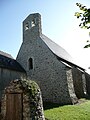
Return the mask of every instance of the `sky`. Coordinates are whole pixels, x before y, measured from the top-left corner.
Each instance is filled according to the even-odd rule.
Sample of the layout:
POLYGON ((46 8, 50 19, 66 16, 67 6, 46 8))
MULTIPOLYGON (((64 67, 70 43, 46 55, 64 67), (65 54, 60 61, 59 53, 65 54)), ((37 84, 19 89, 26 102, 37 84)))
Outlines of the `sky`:
POLYGON ((22 23, 26 17, 30 14, 35 13, 40 13, 42 18, 42 32, 56 43, 63 47, 72 57, 77 63, 79 65, 83 67, 89 71, 88 67, 90 67, 90 48, 86 49, 83 48, 86 43, 86 40, 89 39, 88 32, 87 30, 84 30, 78 27, 80 21, 78 21, 78 20, 74 15, 75 12, 79 11, 79 9, 76 5, 77 2, 86 5, 89 9, 90 5, 90 0, 46 0, 0 0, 0 50, 6 52, 10 54, 15 58, 16 58, 22 42, 22 23))

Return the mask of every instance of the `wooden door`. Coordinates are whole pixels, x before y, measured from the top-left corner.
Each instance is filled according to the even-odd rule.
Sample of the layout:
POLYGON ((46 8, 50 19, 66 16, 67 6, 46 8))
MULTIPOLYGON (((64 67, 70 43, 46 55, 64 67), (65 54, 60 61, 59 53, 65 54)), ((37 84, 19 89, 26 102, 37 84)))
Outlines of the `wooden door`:
POLYGON ((10 93, 6 95, 6 120, 23 120, 22 115, 23 114, 22 107, 23 106, 22 103, 22 94, 18 93, 10 93))

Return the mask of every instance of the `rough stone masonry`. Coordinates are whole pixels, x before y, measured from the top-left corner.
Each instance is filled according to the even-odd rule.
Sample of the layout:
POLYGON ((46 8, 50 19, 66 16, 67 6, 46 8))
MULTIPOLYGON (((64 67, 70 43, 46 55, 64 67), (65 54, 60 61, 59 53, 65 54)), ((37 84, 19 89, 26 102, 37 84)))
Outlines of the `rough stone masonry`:
POLYGON ((27 120, 45 120, 44 118, 43 107, 41 93, 39 86, 33 81, 25 79, 21 80, 22 79, 19 79, 15 80, 11 81, 11 82, 8 87, 5 88, 2 100, 1 110, 2 120, 13 120, 11 119, 16 120, 22 120, 20 119, 27 120))

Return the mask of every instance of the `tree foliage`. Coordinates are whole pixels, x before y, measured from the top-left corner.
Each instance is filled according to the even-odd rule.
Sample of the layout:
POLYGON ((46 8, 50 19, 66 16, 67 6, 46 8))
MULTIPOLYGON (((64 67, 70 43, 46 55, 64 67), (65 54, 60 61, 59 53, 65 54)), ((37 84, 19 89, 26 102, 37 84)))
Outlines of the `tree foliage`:
MULTIPOLYGON (((75 12, 75 16, 79 19, 80 19, 81 23, 80 21, 79 27, 81 28, 90 29, 90 8, 88 8, 80 3, 76 3, 77 7, 78 6, 80 10, 79 12, 75 12)), ((86 48, 90 47, 89 40, 87 40, 87 46, 86 44, 84 48, 86 48)), ((89 34, 90 36, 90 33, 89 34)))

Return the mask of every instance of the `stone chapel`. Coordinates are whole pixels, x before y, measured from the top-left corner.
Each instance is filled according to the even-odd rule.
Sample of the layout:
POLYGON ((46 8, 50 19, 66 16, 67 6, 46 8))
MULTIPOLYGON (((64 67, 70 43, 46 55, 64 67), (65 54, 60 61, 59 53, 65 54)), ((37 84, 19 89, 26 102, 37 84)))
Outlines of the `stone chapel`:
MULTIPOLYGON (((14 78, 26 77, 30 79, 35 81, 39 86, 41 90, 42 94, 43 101, 48 102, 50 102, 62 104, 73 104, 77 102, 78 98, 84 97, 86 93, 87 94, 90 94, 89 83, 90 85, 90 77, 85 71, 85 69, 80 66, 76 64, 69 54, 62 47, 58 45, 42 33, 41 16, 39 13, 33 13, 35 14, 30 14, 23 22, 23 39, 22 44, 18 53, 16 60, 15 60, 9 56, 1 55, 0 60, 0 74, 2 74, 2 70, 3 68, 3 71, 8 70, 9 70, 9 73, 7 73, 8 76, 7 78, 3 78, 3 80, 2 82, 2 78, 0 78, 0 82, 4 84, 2 88, 0 86, 0 91, 2 96, 2 91, 7 84, 5 84, 5 81, 10 81, 14 78), (15 76, 12 72, 12 70, 15 72, 15 76), (11 72, 12 74, 12 79, 10 78, 11 72), (4 60, 4 59, 6 59, 6 63, 4 60), (1 62, 2 60, 2 64, 1 62), (2 65, 3 63, 3 67, 2 65)), ((5 73, 3 73, 3 74, 7 74, 5 73)))

